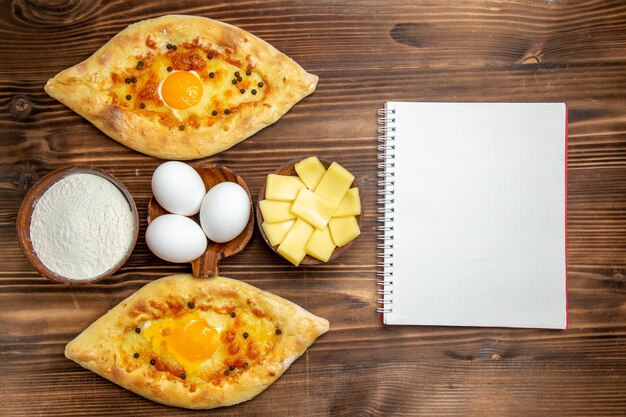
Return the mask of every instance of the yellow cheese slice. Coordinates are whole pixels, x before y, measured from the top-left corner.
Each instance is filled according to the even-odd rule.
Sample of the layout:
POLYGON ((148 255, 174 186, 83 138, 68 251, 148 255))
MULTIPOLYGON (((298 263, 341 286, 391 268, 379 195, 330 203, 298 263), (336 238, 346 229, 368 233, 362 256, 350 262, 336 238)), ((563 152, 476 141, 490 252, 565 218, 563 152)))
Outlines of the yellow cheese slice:
POLYGON ((335 162, 333 162, 328 169, 320 181, 315 190, 315 194, 329 201, 335 210, 339 205, 348 191, 351 185, 354 180, 354 176, 339 164, 335 162))
POLYGON ((306 253, 324 262, 327 262, 332 254, 336 246, 331 235, 330 229, 327 227, 322 230, 315 229, 305 248, 306 253))
POLYGON ((315 227, 320 230, 325 228, 334 211, 334 207, 326 200, 307 189, 301 189, 291 208, 291 212, 315 227))
POLYGON ((339 206, 333 214, 333 217, 352 216, 361 215, 361 204, 360 200, 359 191, 357 187, 349 189, 349 190, 344 197, 339 206))
POLYGON ((298 266, 306 254, 305 249, 306 245, 314 230, 313 226, 301 219, 297 219, 294 224, 278 247, 277 251, 284 257, 296 266, 298 266))
POLYGON ((290 220, 285 222, 275 223, 269 223, 265 220, 262 224, 262 227, 271 245, 274 246, 278 245, 282 242, 284 238, 295 222, 295 220, 290 220))
POLYGON ((306 188, 305 184, 296 176, 288 176, 272 174, 268 174, 265 192, 265 198, 270 200, 287 201, 293 201, 297 195, 298 191, 301 189, 306 188))
POLYGON ((317 157, 309 157, 295 164, 295 169, 300 178, 306 185, 309 190, 314 191, 316 187, 326 171, 323 165, 318 159, 317 157))
POLYGON ((329 220, 329 227, 333 240, 337 246, 341 247, 348 243, 361 234, 358 223, 354 216, 349 216, 347 217, 334 217, 329 220))
POLYGON ((290 212, 291 204, 290 202, 286 202, 269 200, 263 200, 259 202, 259 207, 261 211, 263 218, 264 222, 270 223, 274 223, 283 222, 288 220, 292 220, 296 218, 296 216, 290 212))

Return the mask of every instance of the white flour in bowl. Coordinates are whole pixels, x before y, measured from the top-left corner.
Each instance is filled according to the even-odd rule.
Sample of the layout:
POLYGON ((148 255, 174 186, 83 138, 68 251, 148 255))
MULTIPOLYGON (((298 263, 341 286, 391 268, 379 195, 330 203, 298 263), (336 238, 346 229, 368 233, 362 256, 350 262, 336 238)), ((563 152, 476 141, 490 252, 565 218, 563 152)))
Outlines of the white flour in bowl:
POLYGON ((30 237, 37 256, 48 269, 64 277, 80 280, 89 280, 107 272, 125 257, 132 244, 135 231, 134 218, 129 202, 124 195, 113 183, 102 177, 91 174, 72 174, 56 182, 44 193, 36 204, 32 216, 30 228, 30 237))

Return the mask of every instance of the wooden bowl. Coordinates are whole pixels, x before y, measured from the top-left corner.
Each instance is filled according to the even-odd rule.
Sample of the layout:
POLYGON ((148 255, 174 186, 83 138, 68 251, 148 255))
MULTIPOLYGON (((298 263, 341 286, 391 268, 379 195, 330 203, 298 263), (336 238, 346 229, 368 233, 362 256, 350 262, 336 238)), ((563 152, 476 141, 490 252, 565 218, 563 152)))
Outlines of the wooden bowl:
MULTIPOLYGON (((192 166, 198 173, 204 182, 207 192, 216 185, 222 182, 234 182, 241 186, 247 193, 250 203, 250 216, 245 228, 238 236, 229 242, 219 243, 208 241, 207 249, 200 257, 191 262, 192 266, 192 272, 194 277, 203 278, 219 275, 218 265, 221 260, 239 253, 246 245, 252 236, 254 220, 254 213, 251 196, 247 185, 243 179, 235 172, 229 168, 221 165, 213 164, 205 164, 198 166, 192 166)), ((157 201, 153 196, 148 203, 148 224, 161 215, 169 214, 157 201)), ((199 224, 199 215, 190 217, 199 224)))
POLYGON ((42 178, 27 192, 20 206, 17 217, 17 228, 18 240, 25 257, 38 272, 45 277, 58 283, 73 285, 81 285, 98 282, 110 276, 124 264, 134 249, 139 233, 139 220, 136 205, 130 193, 123 183, 103 170, 89 166, 70 166, 53 171, 42 178), (133 221, 135 228, 132 244, 124 257, 108 271, 96 277, 86 280, 79 280, 65 277, 56 273, 45 266, 37 256, 30 237, 31 218, 35 207, 42 195, 54 184, 67 176, 82 173, 95 175, 105 178, 116 186, 126 198, 130 206, 133 217, 133 221))
MULTIPOLYGON (((277 250, 278 246, 272 246, 262 226, 263 222, 263 217, 258 203, 265 198, 265 190, 266 182, 265 180, 259 194, 256 211, 257 223, 258 228, 266 244, 277 254, 288 262, 277 250)), ((314 265, 328 263, 335 259, 347 251, 354 241, 354 240, 341 247, 336 247, 329 259, 328 262, 324 262, 307 254, 300 263, 300 265, 314 265)), ((295 164, 308 157, 301 157, 287 162, 275 170, 273 174, 296 176, 295 164)), ((325 168, 327 168, 331 165, 332 161, 330 161, 318 158, 325 168)), ((361 218, 363 213, 362 213, 356 217, 360 229, 361 227, 361 218)), ((351 188, 358 187, 356 177, 351 186, 351 188)))

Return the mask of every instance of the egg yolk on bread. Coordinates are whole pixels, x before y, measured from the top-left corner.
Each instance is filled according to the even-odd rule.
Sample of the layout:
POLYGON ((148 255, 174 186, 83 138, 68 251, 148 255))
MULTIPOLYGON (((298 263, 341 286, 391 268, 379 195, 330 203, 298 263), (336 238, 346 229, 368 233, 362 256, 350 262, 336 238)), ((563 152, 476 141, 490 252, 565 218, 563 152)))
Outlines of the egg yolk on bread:
POLYGON ((163 100, 168 106, 175 109, 184 110, 189 108, 199 103, 203 95, 203 86, 199 76, 192 71, 178 71, 171 74, 164 79, 161 85, 160 93, 163 100))

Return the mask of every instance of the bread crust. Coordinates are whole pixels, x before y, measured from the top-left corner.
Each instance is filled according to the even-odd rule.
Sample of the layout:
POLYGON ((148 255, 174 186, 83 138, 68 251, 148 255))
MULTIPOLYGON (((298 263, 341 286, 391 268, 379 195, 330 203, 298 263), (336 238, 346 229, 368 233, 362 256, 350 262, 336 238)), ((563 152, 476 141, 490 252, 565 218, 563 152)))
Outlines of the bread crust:
POLYGON ((189 409, 206 409, 232 405, 251 399, 269 386, 321 335, 330 329, 328 321, 312 314, 297 305, 282 298, 239 281, 221 277, 199 279, 189 275, 174 275, 151 282, 116 306, 92 324, 66 346, 65 353, 66 357, 121 386, 155 402, 189 409), (121 348, 125 333, 133 331, 139 322, 178 314, 187 307, 188 300, 194 300, 195 308, 221 308, 254 309, 261 315, 271 318, 281 330, 273 349, 264 356, 258 358, 247 367, 229 375, 207 381, 192 378, 182 379, 152 365, 146 360, 136 360, 121 348))
POLYGON ((263 40, 235 26, 203 17, 176 15, 169 15, 136 23, 121 31, 85 61, 63 71, 48 81, 44 89, 50 96, 60 101, 88 120, 113 139, 135 150, 158 158, 184 160, 202 158, 225 150, 276 121, 296 103, 314 91, 319 77, 308 73, 295 62, 263 40), (139 59, 149 60, 156 55, 168 53, 166 44, 191 44, 222 57, 243 68, 253 68, 261 74, 266 84, 263 100, 253 105, 243 106, 226 117, 221 117, 213 124, 203 124, 180 133, 177 126, 167 126, 159 122, 157 117, 147 117, 147 112, 132 108, 123 100, 111 98, 110 87, 112 74, 124 71, 135 66, 139 59))

